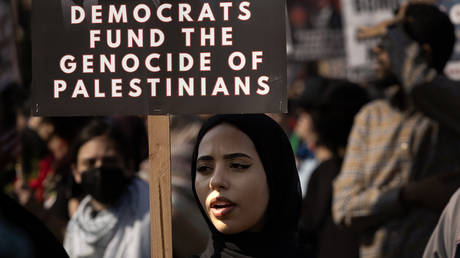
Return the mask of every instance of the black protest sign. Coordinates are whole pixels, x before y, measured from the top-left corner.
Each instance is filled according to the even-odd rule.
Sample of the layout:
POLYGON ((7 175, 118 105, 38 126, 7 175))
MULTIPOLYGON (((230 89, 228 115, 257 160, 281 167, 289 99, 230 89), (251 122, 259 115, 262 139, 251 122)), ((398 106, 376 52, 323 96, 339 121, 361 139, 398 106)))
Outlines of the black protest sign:
POLYGON ((285 32, 285 0, 242 0, 204 1, 200 0, 176 1, 141 0, 137 1, 67 0, 33 1, 33 114, 38 115, 79 115, 201 113, 235 113, 286 112, 286 55, 285 32))

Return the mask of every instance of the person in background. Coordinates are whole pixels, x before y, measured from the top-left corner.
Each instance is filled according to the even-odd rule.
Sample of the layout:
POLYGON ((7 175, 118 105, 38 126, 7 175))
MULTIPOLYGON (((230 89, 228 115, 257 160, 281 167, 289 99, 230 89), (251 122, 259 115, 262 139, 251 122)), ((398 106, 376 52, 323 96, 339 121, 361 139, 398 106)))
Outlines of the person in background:
POLYGON ((83 129, 74 146, 72 158, 72 168, 75 181, 87 195, 79 204, 78 208, 68 224, 64 242, 64 246, 70 257, 74 258, 81 257, 115 258, 120 257, 141 258, 150 257, 150 227, 149 204, 149 188, 146 182, 134 176, 127 164, 131 164, 131 158, 130 153, 126 153, 126 142, 117 128, 102 120, 94 120, 83 129))
MULTIPOLYGON (((397 16, 393 21, 381 24, 382 42, 375 50, 377 57, 376 73, 385 89, 386 99, 370 102, 357 115, 351 132, 341 172, 335 180, 333 187, 333 217, 335 222, 341 226, 347 227, 360 233, 360 256, 364 258, 369 257, 421 257, 426 244, 442 209, 458 186, 460 162, 458 155, 460 151, 460 132, 457 125, 459 121, 427 112, 419 103, 435 103, 433 98, 428 94, 422 94, 426 88, 442 90, 442 82, 446 81, 443 70, 452 53, 455 40, 454 28, 448 16, 432 5, 411 3, 401 6, 397 16)), ((458 106, 452 98, 446 100, 441 107, 453 108, 458 106)))
POLYGON ((174 258, 186 258, 203 251, 206 247, 210 234, 205 221, 201 215, 200 211, 196 204, 191 185, 191 176, 190 172, 191 160, 195 140, 202 123, 200 117, 189 115, 172 116, 171 123, 171 166, 172 222, 172 234, 173 254, 174 258))
POLYGON ((72 195, 72 176, 69 159, 69 153, 72 142, 76 137, 81 128, 88 122, 89 118, 81 117, 58 117, 46 118, 40 117, 35 128, 33 122, 27 123, 21 133, 22 137, 22 153, 20 162, 16 169, 16 178, 14 182, 14 194, 20 203, 36 216, 41 219, 59 240, 63 242, 66 225, 70 218, 68 212, 68 202, 72 195), (37 155, 37 147, 41 141, 46 148, 41 157, 37 155))
POLYGON ((112 122, 120 131, 127 140, 129 138, 130 144, 125 147, 129 148, 128 152, 131 153, 132 161, 129 165, 133 170, 133 171, 137 171, 137 175, 142 178, 139 174, 141 167, 140 167, 143 161, 148 160, 148 139, 147 130, 145 122, 143 118, 138 116, 111 116, 110 118, 112 122))
MULTIPOLYGON (((368 100, 368 96, 366 90, 353 83, 342 81, 333 81, 325 79, 324 88, 318 88, 314 99, 304 94, 299 101, 301 110, 296 128, 297 133, 307 145, 314 154, 319 163, 318 167, 314 170, 310 178, 306 195, 303 201, 302 212, 300 223, 301 244, 305 246, 311 257, 359 257, 359 242, 357 236, 349 230, 341 228, 334 224, 331 211, 332 199, 332 183, 335 177, 339 174, 349 134, 356 114, 368 100)), ((307 90, 306 94, 311 93, 311 90, 307 90)))
POLYGON ((425 249, 423 256, 423 258, 448 258, 453 257, 455 258, 460 257, 460 188, 452 197, 445 208, 433 233, 425 249))
POLYGON ((39 219, 15 201, 2 192, 0 192, 0 237, 1 241, 0 248, 0 257, 15 258, 46 258, 50 257, 63 258, 69 257, 60 243, 39 219))
POLYGON ((201 128, 194 149, 191 168, 192 186, 196 201, 211 231, 212 239, 200 257, 297 257, 298 253, 297 244, 297 228, 301 202, 301 191, 293 152, 288 139, 282 128, 273 120, 265 115, 253 114, 251 115, 220 115, 214 116, 207 120, 201 128))
POLYGON ((25 99, 25 93, 23 88, 19 85, 15 83, 11 83, 7 85, 3 85, 0 82, 0 157, 0 187, 3 189, 15 178, 15 167, 17 164, 18 159, 21 153, 21 144, 22 138, 17 126, 16 111, 25 99))
POLYGON ((303 86, 302 91, 298 96, 294 97, 292 102, 296 103, 295 107, 294 107, 298 115, 293 132, 290 137, 290 141, 299 164, 297 165, 300 179, 303 199, 306 195, 308 190, 308 183, 313 172, 318 165, 318 160, 317 160, 305 141, 307 139, 303 136, 304 132, 305 120, 301 118, 302 113, 297 110, 302 110, 300 101, 305 102, 312 103, 318 100, 327 87, 329 80, 320 76, 314 75, 302 81, 303 86))

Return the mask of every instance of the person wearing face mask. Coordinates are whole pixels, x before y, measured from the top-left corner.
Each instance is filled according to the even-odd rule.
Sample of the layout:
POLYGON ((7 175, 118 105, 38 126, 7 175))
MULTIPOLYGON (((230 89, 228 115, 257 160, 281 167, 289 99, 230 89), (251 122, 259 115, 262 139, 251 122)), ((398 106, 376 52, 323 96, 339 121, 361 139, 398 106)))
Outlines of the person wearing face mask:
POLYGON ((70 257, 111 257, 121 257, 139 258, 150 257, 150 233, 149 198, 148 184, 133 175, 128 168, 130 161, 124 150, 123 136, 114 127, 103 121, 95 120, 83 129, 75 144, 72 160, 72 167, 74 179, 86 195, 80 203, 68 224, 64 242, 64 246, 70 257))
POLYGON ((206 249, 199 257, 297 257, 298 253, 297 240, 297 228, 301 202, 301 190, 293 152, 288 139, 281 127, 268 116, 259 114, 249 115, 217 115, 206 121, 199 132, 193 154, 191 171, 193 192, 198 205, 210 229, 212 237, 206 249))

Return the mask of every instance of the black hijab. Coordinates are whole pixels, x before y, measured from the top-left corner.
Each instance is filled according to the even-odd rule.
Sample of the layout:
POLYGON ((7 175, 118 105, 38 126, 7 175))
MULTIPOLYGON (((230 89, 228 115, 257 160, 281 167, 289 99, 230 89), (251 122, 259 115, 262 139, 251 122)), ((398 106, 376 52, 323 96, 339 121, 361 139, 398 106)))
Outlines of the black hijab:
POLYGON ((201 257, 295 257, 297 253, 297 231, 301 200, 301 190, 293 152, 289 140, 280 126, 268 116, 260 114, 248 114, 246 115, 217 115, 212 117, 204 123, 198 135, 193 154, 191 171, 192 177, 192 188, 197 203, 212 233, 212 240, 201 257), (220 233, 213 225, 200 203, 195 189, 196 163, 199 144, 206 133, 219 124, 231 124, 246 134, 252 141, 263 165, 266 174, 270 197, 266 213, 266 222, 261 232, 244 232, 228 235, 220 233))

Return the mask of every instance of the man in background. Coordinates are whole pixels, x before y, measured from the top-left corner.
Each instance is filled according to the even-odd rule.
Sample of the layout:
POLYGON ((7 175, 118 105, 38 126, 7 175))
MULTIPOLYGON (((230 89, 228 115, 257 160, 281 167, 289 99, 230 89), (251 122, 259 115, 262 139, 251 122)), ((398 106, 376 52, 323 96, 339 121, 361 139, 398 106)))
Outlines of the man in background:
POLYGON ((383 23, 379 28, 383 37, 382 42, 375 50, 377 57, 376 71, 379 78, 379 85, 384 91, 387 98, 371 102, 360 111, 355 119, 341 172, 334 182, 333 216, 336 223, 357 231, 361 234, 360 245, 360 257, 421 257, 425 246, 436 224, 440 212, 458 185, 460 162, 458 155, 460 148, 460 140, 459 119, 444 114, 452 114, 458 104, 451 98, 439 105, 438 101, 428 93, 434 89, 441 90, 448 80, 443 74, 444 67, 451 55, 455 41, 454 27, 447 16, 436 7, 428 4, 411 4, 401 6, 397 17, 391 22, 383 23))

